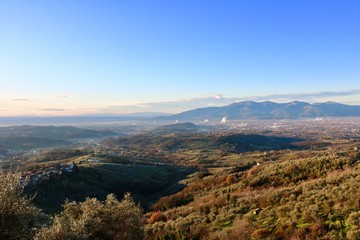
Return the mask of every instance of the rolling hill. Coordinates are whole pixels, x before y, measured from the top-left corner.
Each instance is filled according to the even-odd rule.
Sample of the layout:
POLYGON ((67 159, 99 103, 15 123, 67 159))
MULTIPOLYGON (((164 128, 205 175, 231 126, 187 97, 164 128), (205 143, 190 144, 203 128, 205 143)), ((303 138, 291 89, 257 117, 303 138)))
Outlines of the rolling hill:
POLYGON ((10 150, 27 150, 35 148, 39 148, 55 146, 64 145, 68 144, 80 139, 95 138, 100 138, 108 136, 115 135, 115 133, 111 131, 102 131, 92 130, 68 126, 36 126, 25 125, 21 126, 0 127, 0 154, 6 154, 10 150))

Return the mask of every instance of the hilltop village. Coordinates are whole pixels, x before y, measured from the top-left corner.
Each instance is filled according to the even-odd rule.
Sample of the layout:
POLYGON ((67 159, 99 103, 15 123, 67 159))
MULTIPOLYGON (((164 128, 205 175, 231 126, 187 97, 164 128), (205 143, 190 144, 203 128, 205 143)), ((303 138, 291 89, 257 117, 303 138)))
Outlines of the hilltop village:
POLYGON ((21 182, 24 187, 30 187, 40 183, 41 181, 49 179, 52 176, 58 176, 64 174, 68 174, 77 171, 79 165, 87 163, 87 164, 96 163, 101 163, 101 160, 95 159, 89 159, 87 160, 82 160, 77 163, 78 164, 73 163, 75 162, 66 164, 62 163, 58 163, 54 164, 46 165, 42 167, 38 166, 34 170, 26 172, 21 172, 21 182))

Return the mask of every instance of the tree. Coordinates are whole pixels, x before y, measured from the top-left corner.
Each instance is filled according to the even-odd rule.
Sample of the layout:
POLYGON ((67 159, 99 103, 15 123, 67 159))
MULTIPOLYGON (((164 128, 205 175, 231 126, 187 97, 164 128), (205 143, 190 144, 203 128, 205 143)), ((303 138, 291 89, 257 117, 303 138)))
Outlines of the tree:
POLYGON ((29 199, 23 196, 23 187, 22 187, 19 174, 8 173, 4 173, 0 172, 0 239, 32 239, 34 232, 33 228, 36 224, 40 218, 41 214, 39 209, 34 206, 29 199))
POLYGON ((39 231, 35 238, 39 240, 68 239, 117 239, 128 240, 144 239, 144 226, 145 222, 143 216, 141 208, 135 204, 130 194, 126 194, 120 203, 113 194, 109 194, 104 202, 102 202, 94 198, 89 198, 84 202, 79 203, 73 202, 66 202, 64 205, 64 211, 55 217, 51 227, 45 227, 39 231))
POLYGON ((348 240, 355 240, 360 239, 360 211, 356 211, 358 212, 352 212, 347 219, 346 222, 347 228, 346 226, 347 234, 346 233, 348 240))

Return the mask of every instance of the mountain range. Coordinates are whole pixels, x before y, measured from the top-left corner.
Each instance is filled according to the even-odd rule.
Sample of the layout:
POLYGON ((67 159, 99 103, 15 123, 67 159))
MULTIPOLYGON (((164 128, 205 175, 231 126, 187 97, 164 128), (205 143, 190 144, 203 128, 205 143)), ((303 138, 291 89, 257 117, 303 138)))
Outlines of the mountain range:
POLYGON ((36 116, 8 117, 0 117, 0 126, 29 125, 75 125, 99 123, 113 123, 131 121, 146 121, 150 120, 155 122, 158 121, 179 121, 184 122, 214 120, 219 121, 225 118, 229 120, 242 119, 299 119, 329 117, 360 117, 360 105, 347 105, 335 102, 313 103, 313 104, 306 102, 296 101, 285 103, 277 103, 269 101, 260 102, 250 101, 243 101, 220 107, 209 107, 193 109, 176 114, 172 114, 159 112, 151 112, 127 114, 120 115, 116 114, 99 115, 69 116, 46 117, 36 116))
POLYGON ((182 121, 198 120, 215 119, 224 119, 222 118, 231 119, 300 119, 307 118, 330 117, 360 117, 360 106, 352 105, 347 105, 334 102, 316 103, 312 104, 305 102, 295 101, 287 103, 277 103, 269 101, 262 102, 244 101, 221 107, 212 107, 200 108, 165 117, 164 118, 182 121))

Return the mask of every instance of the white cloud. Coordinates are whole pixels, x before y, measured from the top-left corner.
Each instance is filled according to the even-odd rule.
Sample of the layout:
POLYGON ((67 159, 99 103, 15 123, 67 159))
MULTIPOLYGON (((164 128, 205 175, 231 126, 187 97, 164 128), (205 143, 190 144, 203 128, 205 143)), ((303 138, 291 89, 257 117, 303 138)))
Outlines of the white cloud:
POLYGON ((54 95, 54 97, 59 98, 67 98, 71 96, 71 94, 69 93, 61 93, 54 95))
POLYGON ((313 101, 319 99, 319 100, 328 98, 337 97, 351 96, 360 94, 360 90, 347 90, 345 91, 326 91, 314 92, 304 93, 282 94, 274 94, 263 96, 254 96, 246 98, 246 99, 256 101, 263 101, 268 100, 277 101, 275 100, 282 101, 287 101, 300 100, 312 102, 313 101))
POLYGON ((10 100, 14 101, 31 101, 31 99, 25 98, 15 98, 10 100))

